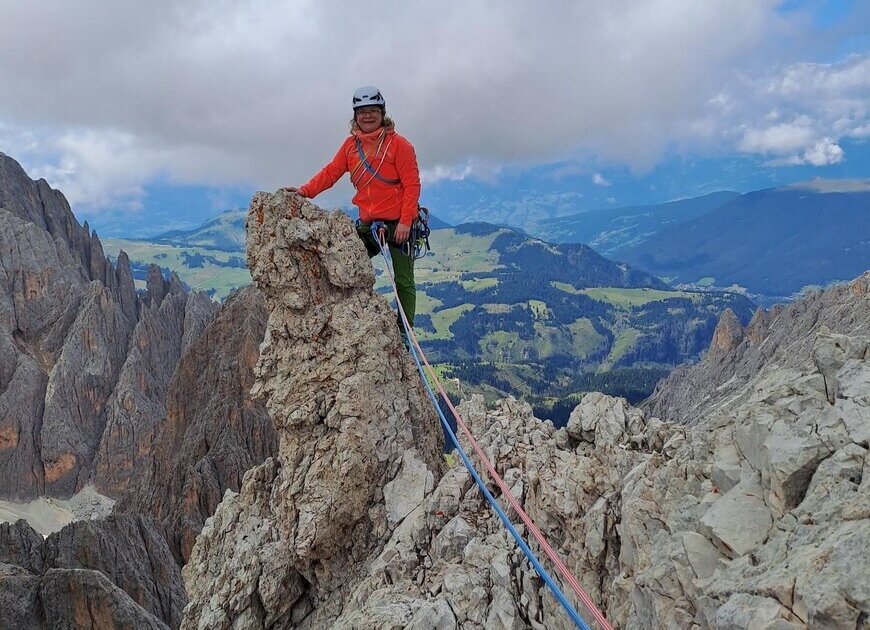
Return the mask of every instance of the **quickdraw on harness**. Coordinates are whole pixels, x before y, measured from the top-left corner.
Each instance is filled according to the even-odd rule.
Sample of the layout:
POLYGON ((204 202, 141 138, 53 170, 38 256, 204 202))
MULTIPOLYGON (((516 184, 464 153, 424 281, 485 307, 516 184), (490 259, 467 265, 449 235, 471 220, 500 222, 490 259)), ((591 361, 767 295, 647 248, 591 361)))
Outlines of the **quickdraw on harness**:
POLYGON ((409 238, 402 246, 402 251, 407 255, 415 260, 423 257, 428 254, 431 250, 429 242, 429 238, 431 231, 429 227, 429 209, 418 205, 418 215, 412 223, 409 238))

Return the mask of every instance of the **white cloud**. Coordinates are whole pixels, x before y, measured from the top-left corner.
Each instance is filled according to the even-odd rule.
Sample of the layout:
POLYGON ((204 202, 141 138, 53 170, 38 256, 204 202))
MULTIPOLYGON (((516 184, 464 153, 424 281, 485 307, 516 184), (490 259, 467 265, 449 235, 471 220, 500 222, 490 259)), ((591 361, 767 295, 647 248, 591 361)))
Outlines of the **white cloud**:
POLYGON ((476 164, 471 160, 453 166, 437 165, 431 168, 421 168, 421 182, 426 183, 430 183, 441 180, 461 181, 473 175, 481 177, 485 172, 489 178, 494 177, 497 171, 496 167, 476 164))
MULTIPOLYGON (((537 4, 473 0, 463 3, 412 3, 388 0, 375 11, 360 11, 358 3, 257 0, 156 0, 147 4, 93 0, 0 1, 0 149, 35 168, 78 203, 95 208, 121 205, 135 209, 147 182, 159 176, 178 183, 254 185, 265 189, 303 182, 331 157, 347 130, 350 94, 359 85, 373 83, 382 88, 399 130, 415 143, 425 181, 495 176, 506 163, 558 162, 571 171, 571 156, 594 156, 597 162, 647 169, 669 148, 741 150, 775 159, 836 160, 830 143, 816 151, 819 141, 867 135, 868 55, 837 64, 781 64, 782 71, 763 76, 757 60, 776 58, 781 40, 801 27, 777 8, 780 0, 615 0, 611 2, 553 0, 543 12, 537 4)), ((346 185, 325 199, 346 201, 346 185)))
POLYGON ((746 153, 754 153, 770 158, 765 164, 771 166, 808 164, 819 167, 838 163, 843 160, 845 153, 840 143, 841 138, 864 138, 870 131, 870 55, 853 55, 835 64, 800 63, 787 66, 765 78, 744 82, 741 107, 732 120, 737 149, 746 153))
POLYGON ((592 181, 596 186, 607 187, 611 186, 611 182, 605 179, 604 176, 599 173, 594 173, 592 177, 592 181))
POLYGON ((0 0, 0 83, 3 87, 0 121, 17 130, 39 130, 36 139, 43 164, 82 203, 105 205, 129 198, 156 172, 182 183, 249 184, 267 188, 304 181, 332 155, 346 131, 349 95, 362 83, 380 86, 399 127, 413 142, 430 177, 476 176, 506 163, 556 160, 581 148, 609 160, 639 168, 651 166, 666 146, 690 133, 687 122, 700 117, 733 70, 754 58, 783 26, 774 0, 717 0, 687 4, 681 0, 619 0, 609 3, 556 0, 543 11, 532 3, 504 3, 493 0, 421 4, 389 0, 374 11, 360 11, 357 3, 197 0, 130 3, 99 0, 25 2, 0 0))
POLYGON ((790 152, 804 147, 815 140, 817 133, 807 118, 803 117, 790 123, 778 124, 764 128, 754 128, 746 129, 742 139, 739 144, 739 149, 745 152, 766 154, 771 153, 777 154, 790 152))
POLYGON ((835 142, 829 138, 824 138, 809 149, 804 152, 803 157, 804 162, 817 166, 824 166, 838 163, 843 160, 844 153, 843 149, 835 142))
POLYGON ((845 133, 846 136, 861 139, 870 137, 870 122, 866 123, 868 124, 859 125, 848 129, 845 133))
POLYGON ((841 147, 830 138, 824 138, 811 147, 799 154, 795 154, 767 161, 764 165, 773 166, 811 165, 819 167, 840 163, 844 157, 845 153, 841 147))

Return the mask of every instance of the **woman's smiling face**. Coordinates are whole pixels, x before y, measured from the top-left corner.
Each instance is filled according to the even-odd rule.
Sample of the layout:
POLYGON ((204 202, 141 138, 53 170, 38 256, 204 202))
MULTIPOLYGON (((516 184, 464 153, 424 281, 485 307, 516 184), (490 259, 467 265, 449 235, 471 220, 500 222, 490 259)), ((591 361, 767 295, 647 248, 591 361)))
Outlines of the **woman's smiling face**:
POLYGON ((375 130, 382 126, 383 122, 383 114, 381 106, 367 106, 356 109, 354 114, 356 122, 362 132, 367 133, 375 130))

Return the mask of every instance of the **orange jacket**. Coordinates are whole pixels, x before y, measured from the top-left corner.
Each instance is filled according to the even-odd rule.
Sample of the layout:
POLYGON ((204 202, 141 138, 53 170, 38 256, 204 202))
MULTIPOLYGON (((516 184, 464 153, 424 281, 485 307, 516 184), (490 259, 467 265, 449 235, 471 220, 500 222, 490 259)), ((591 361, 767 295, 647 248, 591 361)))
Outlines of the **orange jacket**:
POLYGON ((359 208, 360 220, 369 223, 376 220, 398 220, 409 227, 417 215, 421 187, 416 155, 412 144, 392 129, 387 130, 379 151, 375 154, 382 128, 367 134, 357 130, 345 140, 331 161, 298 190, 302 195, 312 198, 334 185, 347 172, 352 173, 352 183, 357 190, 352 201, 359 208), (368 163, 376 170, 378 175, 388 180, 400 180, 394 184, 381 181, 362 165, 356 141, 359 137, 364 154, 368 156, 368 163))

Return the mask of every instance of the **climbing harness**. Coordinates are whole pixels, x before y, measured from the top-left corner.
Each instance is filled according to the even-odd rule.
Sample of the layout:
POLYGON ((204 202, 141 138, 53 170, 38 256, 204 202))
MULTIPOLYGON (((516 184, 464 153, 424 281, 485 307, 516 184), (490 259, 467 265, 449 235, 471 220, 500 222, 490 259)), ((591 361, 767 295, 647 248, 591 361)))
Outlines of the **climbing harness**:
MULTIPOLYGON (((431 232, 428 224, 429 218, 429 210, 423 207, 419 207, 417 219, 415 218, 410 228, 409 239, 400 245, 394 244, 407 256, 416 260, 426 256, 431 250, 429 239, 431 232)), ((387 226, 385 221, 380 220, 372 223, 371 228, 375 241, 379 243, 377 234, 379 230, 384 229, 385 235, 388 234, 387 226)), ((361 219, 357 219, 356 223, 357 229, 364 225, 361 219)))
POLYGON ((591 629, 574 608, 548 573, 497 502, 475 469, 442 411, 429 380, 433 382, 474 451, 487 470, 491 479, 495 482, 510 505, 523 522, 577 596, 603 630, 614 630, 610 624, 546 540, 538 528, 522 508, 462 419, 444 390, 436 373, 427 360, 398 298, 398 290, 389 263, 386 242, 387 227, 381 222, 372 223, 371 231, 387 264, 386 268, 396 299, 397 306, 410 346, 411 354, 421 375, 423 383, 440 419, 442 425, 483 495, 505 525, 520 548, 574 623, 583 630, 591 629))
MULTIPOLYGON (((379 174, 379 170, 383 163, 392 139, 381 151, 386 135, 385 128, 379 136, 377 145, 371 153, 367 155, 364 151, 360 137, 355 137, 355 144, 360 160, 350 174, 351 183, 358 189, 370 183, 375 179, 393 187, 401 183, 401 179, 386 178, 379 174), (375 168, 369 161, 373 154, 376 161, 380 153, 380 160, 375 168), (365 172, 369 172, 371 176, 365 184, 361 183, 365 172), (360 167, 364 167, 358 180, 354 181, 356 174, 360 167)), ((418 205, 418 212, 410 227, 410 234, 408 240, 401 245, 401 250, 409 257, 415 260, 423 257, 431 251, 429 240, 430 233, 429 222, 429 209, 418 205)), ((357 221, 358 227, 361 222, 357 221)))

